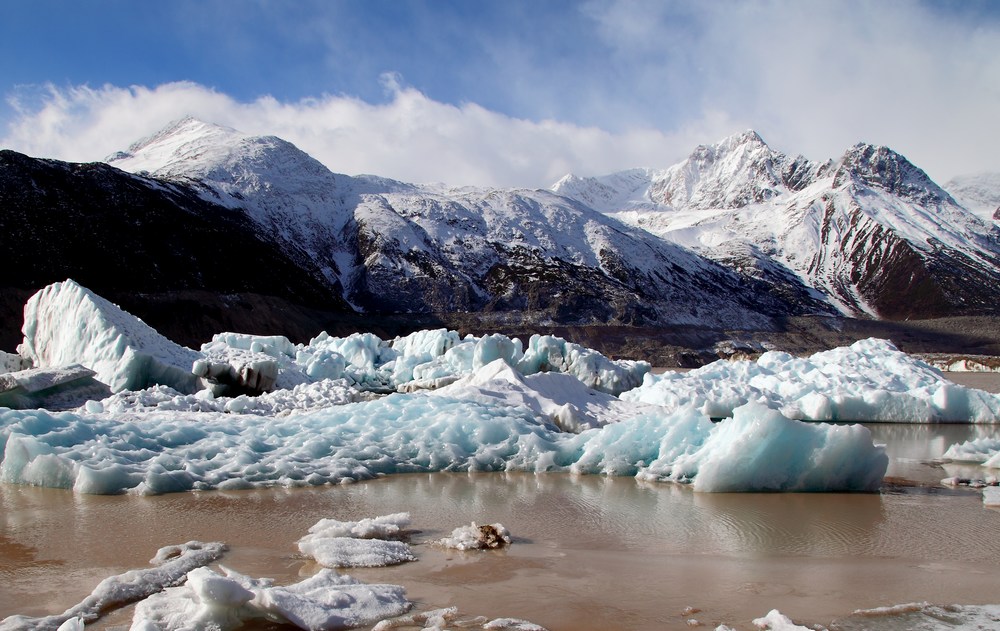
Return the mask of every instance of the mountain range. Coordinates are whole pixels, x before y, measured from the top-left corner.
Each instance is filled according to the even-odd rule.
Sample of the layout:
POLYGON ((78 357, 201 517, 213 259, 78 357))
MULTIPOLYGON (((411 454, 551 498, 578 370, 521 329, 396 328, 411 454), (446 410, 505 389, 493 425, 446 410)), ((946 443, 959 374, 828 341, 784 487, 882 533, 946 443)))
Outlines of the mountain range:
MULTIPOLYGON (((599 177, 566 176, 547 191, 410 184, 376 176, 336 174, 288 142, 269 135, 261 138, 187 117, 99 163, 73 164, 0 151, 0 286, 8 297, 0 309, 12 314, 17 301, 44 284, 69 277, 124 305, 187 344, 228 327, 305 337, 323 328, 359 328, 392 321, 402 327, 475 322, 478 326, 535 328, 567 325, 775 330, 789 317, 816 315, 891 319, 996 314, 995 295, 1000 286, 1000 228, 966 208, 902 156, 888 148, 858 144, 836 160, 816 162, 775 152, 753 131, 697 148, 687 160, 663 170, 633 169, 599 177)), ((960 190, 988 204, 995 182, 985 178, 960 190)), ((4 331, 0 345, 16 335, 4 331)))
POLYGON ((664 170, 629 170, 601 177, 582 178, 569 175, 558 182, 552 190, 717 261, 795 293, 815 296, 845 315, 900 319, 997 312, 996 290, 1000 282, 1000 229, 969 211, 907 159, 887 147, 857 144, 836 160, 815 162, 774 151, 753 131, 732 136, 715 145, 698 147, 687 159, 664 170))

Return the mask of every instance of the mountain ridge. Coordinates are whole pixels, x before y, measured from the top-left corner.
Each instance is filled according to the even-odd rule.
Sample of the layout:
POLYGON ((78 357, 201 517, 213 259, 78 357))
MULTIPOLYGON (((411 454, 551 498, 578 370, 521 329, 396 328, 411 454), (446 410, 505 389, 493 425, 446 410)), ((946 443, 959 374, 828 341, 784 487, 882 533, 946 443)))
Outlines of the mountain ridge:
MULTIPOLYGON (((917 167, 889 148, 859 143, 835 160, 820 162, 775 151, 752 129, 694 150, 686 160, 665 169, 637 168, 593 178, 566 176, 551 190, 410 184, 372 175, 350 176, 332 172, 289 142, 185 118, 107 158, 108 164, 77 165, 7 153, 0 163, 0 196, 8 223, 24 224, 0 237, 11 256, 0 284, 15 292, 71 277, 115 299, 178 318, 204 304, 214 323, 288 325, 300 332, 319 326, 385 322, 395 328, 449 322, 519 331, 558 327, 631 327, 648 331, 676 327, 709 331, 774 331, 801 316, 905 319, 998 313, 993 297, 1000 286, 1000 231, 972 215, 917 167), (23 245, 68 231, 95 235, 109 252, 129 243, 133 254, 90 261, 84 238, 70 257, 51 247, 35 253, 23 245)), ((191 320, 185 340, 194 339, 202 327, 191 320)))
POLYGON ((266 137, 253 137, 186 119, 108 159, 113 166, 178 183, 193 183, 229 207, 244 207, 262 230, 274 234, 291 248, 302 247, 312 262, 343 287, 343 299, 361 311, 492 311, 547 312, 556 322, 580 317, 589 322, 750 324, 767 327, 769 315, 795 309, 778 298, 761 299, 752 289, 753 282, 711 262, 549 191, 415 185, 369 176, 353 177, 330 172, 292 145, 266 137), (273 166, 308 164, 306 169, 277 168, 273 166))
POLYGON ((804 293, 820 292, 843 315, 894 318, 940 316, 966 312, 995 313, 989 292, 1000 287, 1000 232, 959 205, 951 195, 900 154, 887 147, 858 142, 835 161, 813 162, 800 156, 793 158, 771 149, 755 131, 733 135, 714 145, 700 145, 683 161, 665 169, 636 169, 594 178, 565 177, 553 186, 553 191, 595 204, 601 211, 733 267, 752 263, 753 257, 731 255, 734 250, 752 250, 781 272, 789 290, 804 293))

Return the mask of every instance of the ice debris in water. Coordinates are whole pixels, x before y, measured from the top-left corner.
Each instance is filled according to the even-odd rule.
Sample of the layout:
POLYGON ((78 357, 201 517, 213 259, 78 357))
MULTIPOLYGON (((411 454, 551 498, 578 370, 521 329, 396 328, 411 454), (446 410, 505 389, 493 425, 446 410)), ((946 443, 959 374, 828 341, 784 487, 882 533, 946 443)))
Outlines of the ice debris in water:
POLYGON ((310 527, 309 533, 298 541, 298 547, 301 553, 314 559, 322 566, 335 568, 358 567, 383 567, 416 560, 408 543, 391 539, 400 538, 411 521, 408 512, 389 515, 353 522, 324 519, 310 527))
POLYGON ((989 437, 982 437, 951 445, 942 455, 942 460, 949 462, 972 463, 979 464, 987 468, 1000 468, 1000 439, 989 437))
POLYGON ((866 339, 845 347, 817 353, 805 359, 775 351, 765 353, 755 361, 718 361, 687 373, 646 374, 642 386, 622 395, 623 399, 677 409, 692 405, 712 418, 730 417, 736 408, 749 402, 765 403, 790 418, 805 420, 868 422, 1000 422, 1000 397, 983 391, 959 386, 945 379, 938 370, 898 350, 888 340, 866 339))
POLYGON ((444 631, 455 628, 462 629, 481 629, 485 631, 547 631, 544 627, 527 621, 513 618, 500 618, 491 620, 481 616, 469 619, 460 618, 458 607, 450 607, 423 612, 419 612, 381 621, 373 627, 371 631, 387 631, 400 628, 418 628, 424 631, 444 631))
POLYGON ((458 527, 447 537, 441 539, 437 543, 445 547, 463 551, 478 549, 494 549, 510 545, 512 540, 508 529, 501 524, 478 525, 474 521, 468 526, 458 527))
POLYGON ((761 630, 780 631, 814 631, 809 627, 797 625, 788 617, 780 613, 777 609, 772 609, 766 616, 759 618, 753 620, 754 626, 761 630))
POLYGON ((189 573, 187 583, 152 596, 136 605, 131 631, 179 631, 187 629, 235 629, 252 620, 262 620, 312 630, 338 630, 370 625, 380 620, 405 613, 411 606, 401 586, 380 584, 364 584, 351 577, 326 569, 298 583, 288 586, 275 586, 271 579, 254 579, 222 567, 222 575, 208 568, 199 568, 189 573))
POLYGON ((109 577, 100 582, 88 597, 62 614, 39 618, 16 615, 7 618, 0 622, 0 631, 35 631, 45 629, 62 629, 66 631, 81 628, 83 623, 95 621, 105 612, 145 598, 166 588, 183 582, 188 573, 221 557, 227 547, 223 543, 204 543, 192 541, 185 544, 161 548, 150 562, 157 567, 129 571, 119 575, 109 577))
POLYGON ((139 390, 151 385, 166 385, 186 395, 207 387, 215 394, 256 394, 328 380, 345 380, 358 389, 385 392, 441 385, 501 358, 524 374, 563 372, 600 391, 615 394, 637 387, 650 368, 649 363, 624 360, 612 361, 596 351, 550 335, 532 335, 526 348, 520 340, 497 334, 461 338, 457 332, 444 330, 421 331, 387 342, 370 333, 356 333, 340 339, 321 332, 307 344, 294 344, 282 336, 262 336, 229 332, 217 334, 197 351, 172 343, 145 323, 71 280, 47 286, 30 298, 25 308, 24 339, 18 350, 33 367, 49 367, 77 363, 96 371, 98 380, 110 386, 112 391, 139 390))

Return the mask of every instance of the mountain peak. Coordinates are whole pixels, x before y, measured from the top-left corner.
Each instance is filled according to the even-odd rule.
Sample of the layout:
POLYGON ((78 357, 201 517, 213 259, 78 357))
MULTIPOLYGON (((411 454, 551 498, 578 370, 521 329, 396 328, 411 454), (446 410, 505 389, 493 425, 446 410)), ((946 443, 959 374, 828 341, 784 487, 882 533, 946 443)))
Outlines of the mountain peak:
POLYGON ((726 147, 749 146, 767 146, 767 144, 760 135, 759 133, 752 129, 748 129, 741 132, 733 134, 718 143, 719 148, 726 147))
POLYGON ((955 203, 951 196, 935 183, 923 170, 916 166, 901 154, 886 146, 863 143, 859 143, 848 149, 842 157, 834 179, 834 187, 839 186, 849 179, 860 182, 869 187, 880 189, 892 194, 924 204, 948 202, 955 203))

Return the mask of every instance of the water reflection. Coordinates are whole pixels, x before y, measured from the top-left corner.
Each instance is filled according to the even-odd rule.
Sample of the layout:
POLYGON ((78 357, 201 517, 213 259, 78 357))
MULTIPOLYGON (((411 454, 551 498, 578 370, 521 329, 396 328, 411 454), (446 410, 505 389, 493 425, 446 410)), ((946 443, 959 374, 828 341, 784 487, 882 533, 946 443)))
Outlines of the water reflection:
POLYGON ((103 577, 146 565, 156 548, 193 539, 226 541, 232 548, 222 563, 239 571, 291 584, 316 568, 296 556, 295 542, 320 518, 355 519, 400 511, 412 513, 418 562, 398 567, 351 572, 361 580, 404 584, 411 598, 427 607, 456 605, 469 613, 527 618, 551 629, 627 628, 638 629, 685 628, 680 612, 689 604, 703 609, 706 622, 745 625, 775 606, 800 619, 826 622, 858 608, 918 600, 988 602, 1000 577, 1000 540, 987 535, 1000 527, 1000 512, 984 510, 975 493, 791 494, 699 494, 684 486, 638 482, 632 479, 554 474, 412 474, 341 487, 186 493, 155 497, 79 496, 63 491, 0 485, 3 566, 16 567, 0 593, 0 618, 13 613, 52 613, 76 603, 103 577), (517 543, 507 551, 487 554, 455 553, 429 544, 469 521, 505 524, 517 543))

